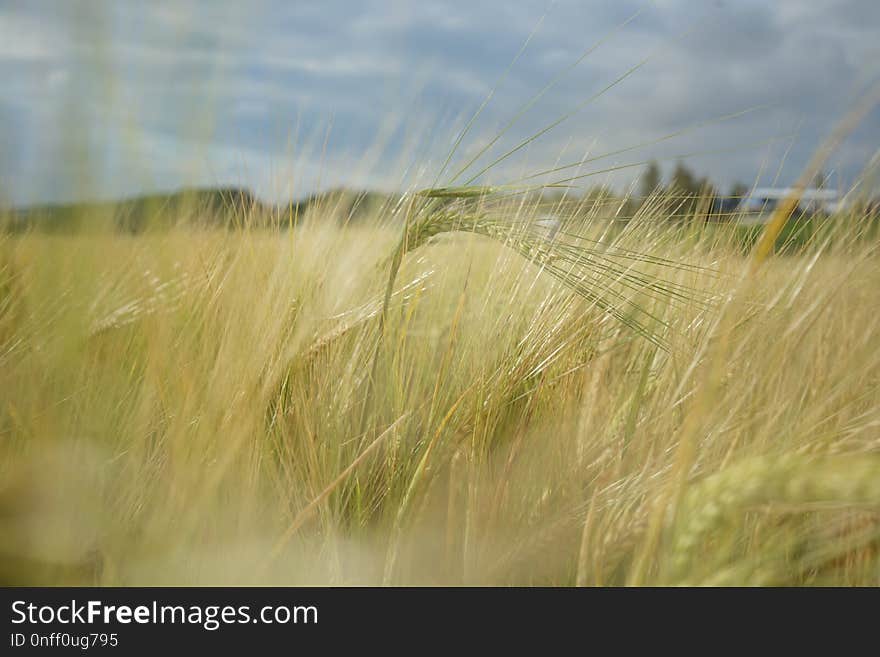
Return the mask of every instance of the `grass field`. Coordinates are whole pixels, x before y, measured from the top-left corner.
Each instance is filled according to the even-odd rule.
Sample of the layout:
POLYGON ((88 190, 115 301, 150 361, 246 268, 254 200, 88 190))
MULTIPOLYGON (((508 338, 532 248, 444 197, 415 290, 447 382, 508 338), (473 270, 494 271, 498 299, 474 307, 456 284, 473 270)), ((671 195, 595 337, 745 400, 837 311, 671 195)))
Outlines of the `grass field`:
POLYGON ((0 236, 0 578, 3 583, 126 585, 220 583, 563 585, 657 584, 878 585, 880 578, 880 271, 876 239, 864 239, 858 218, 841 218, 795 254, 773 256, 756 272, 728 229, 669 222, 649 208, 622 229, 589 215, 568 226, 552 244, 513 230, 453 231, 411 244, 384 304, 389 259, 399 239, 399 223, 376 221, 344 226, 312 216, 291 229, 210 230, 184 226, 132 236, 109 231, 86 234, 0 236), (579 266, 552 269, 574 253, 579 266))

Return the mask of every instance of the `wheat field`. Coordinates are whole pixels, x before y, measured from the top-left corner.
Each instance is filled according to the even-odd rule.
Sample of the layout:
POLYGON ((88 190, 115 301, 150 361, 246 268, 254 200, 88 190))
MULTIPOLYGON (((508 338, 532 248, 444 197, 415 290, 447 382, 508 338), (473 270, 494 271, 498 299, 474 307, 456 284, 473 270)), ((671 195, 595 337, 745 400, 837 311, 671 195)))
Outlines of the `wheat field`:
POLYGON ((505 200, 483 215, 458 198, 441 213, 422 214, 401 240, 401 207, 380 209, 373 220, 349 224, 330 220, 330 208, 287 225, 251 227, 246 212, 234 230, 208 229, 193 221, 132 236, 110 230, 54 235, 36 231, 0 237, 0 574, 3 583, 110 585, 262 584, 403 585, 877 585, 880 581, 880 270, 876 238, 864 239, 862 218, 842 216, 796 253, 772 255, 756 270, 727 227, 667 220, 662 204, 648 204, 628 223, 611 222, 596 209, 572 214, 557 237, 541 236, 522 202, 505 200))

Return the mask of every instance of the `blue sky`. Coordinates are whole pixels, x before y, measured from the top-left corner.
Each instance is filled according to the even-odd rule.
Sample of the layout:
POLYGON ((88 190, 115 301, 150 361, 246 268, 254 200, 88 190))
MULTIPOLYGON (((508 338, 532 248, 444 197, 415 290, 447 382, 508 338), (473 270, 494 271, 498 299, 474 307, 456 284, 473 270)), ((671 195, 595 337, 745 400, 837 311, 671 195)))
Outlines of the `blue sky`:
MULTIPOLYGON (((690 166, 726 187, 735 181, 790 184, 835 122, 880 73, 880 3, 873 0, 682 1, 414 1, 241 2, 0 0, 0 195, 14 204, 124 195, 194 185, 235 184, 251 187, 266 199, 280 199, 338 185, 390 188, 432 183, 459 129, 495 87, 494 95, 464 141, 455 162, 464 163, 557 74, 565 73, 503 136, 480 161, 486 163, 575 108, 578 112, 491 170, 482 180, 502 183, 547 167, 638 145, 644 147, 585 164, 583 172, 660 157, 667 173, 680 154, 701 153, 688 159, 690 166), (644 64, 606 93, 588 100, 640 62, 644 64), (496 89, 497 82, 532 33, 528 45, 496 89), (749 109, 747 114, 720 123, 711 119, 749 109), (599 45, 575 69, 570 66, 599 41, 599 45)), ((880 145, 880 112, 875 110, 827 164, 834 182, 850 183, 880 145)), ((639 166, 586 180, 622 187, 637 176, 639 166)))

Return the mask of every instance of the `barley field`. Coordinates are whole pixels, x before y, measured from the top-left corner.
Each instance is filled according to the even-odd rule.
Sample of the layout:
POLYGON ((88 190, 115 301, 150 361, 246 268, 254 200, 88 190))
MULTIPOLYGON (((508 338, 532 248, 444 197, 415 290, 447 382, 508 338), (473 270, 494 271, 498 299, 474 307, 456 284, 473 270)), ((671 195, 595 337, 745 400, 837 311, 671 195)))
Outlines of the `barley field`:
POLYGON ((6 584, 159 585, 213 584, 460 585, 877 585, 880 580, 880 271, 876 235, 866 238, 861 216, 837 216, 796 252, 771 254, 758 268, 728 226, 666 219, 662 204, 645 204, 631 222, 613 222, 595 209, 570 213, 555 236, 542 232, 527 204, 502 200, 484 212, 468 192, 436 190, 414 203, 379 208, 369 222, 326 221, 331 209, 257 228, 244 210, 235 229, 221 230, 170 217, 173 227, 132 235, 113 230, 51 234, 35 231, 0 238, 0 578, 6 584))
POLYGON ((0 463, 0 585, 737 586, 880 586, 880 152, 875 151, 880 98, 871 2, 798 4, 757 9, 714 3, 561 3, 402 3, 263 3, 34 3, 0 9, 0 463))

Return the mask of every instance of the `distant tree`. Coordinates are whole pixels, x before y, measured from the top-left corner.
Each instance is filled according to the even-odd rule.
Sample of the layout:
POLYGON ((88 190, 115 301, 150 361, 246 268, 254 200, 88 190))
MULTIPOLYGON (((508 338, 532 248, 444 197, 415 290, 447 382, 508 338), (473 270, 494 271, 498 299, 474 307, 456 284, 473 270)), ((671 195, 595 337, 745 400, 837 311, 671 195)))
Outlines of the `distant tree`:
POLYGON ((694 196, 698 194, 700 190, 700 183, 695 177, 693 173, 683 162, 679 161, 677 164, 670 181, 670 191, 676 195, 690 195, 694 196))
POLYGON ((749 190, 749 186, 741 182, 735 182, 731 187, 728 195, 730 199, 735 199, 740 200, 748 194, 749 190))
POLYGON ((679 161, 672 174, 667 188, 670 217, 681 218, 689 217, 693 212, 696 206, 699 193, 700 183, 692 172, 683 162, 679 161))
POLYGON ((717 191, 708 177, 705 176, 700 178, 697 185, 697 189, 698 195, 702 198, 713 197, 717 195, 717 191))
POLYGON ((720 198, 716 204, 721 219, 729 219, 735 216, 738 209, 748 195, 750 190, 749 186, 739 181, 735 181, 730 187, 726 198, 720 198))
POLYGON ((640 185, 640 195, 642 199, 648 198, 659 189, 662 179, 662 175, 660 167, 657 162, 652 160, 648 165, 641 178, 640 185))
POLYGON ((691 207, 702 220, 707 220, 715 211, 718 192, 708 177, 701 177, 697 183, 697 191, 696 195, 690 202, 691 207))
POLYGON ((824 189, 827 183, 827 176, 824 171, 820 170, 816 174, 814 178, 813 185, 815 189, 824 189))

